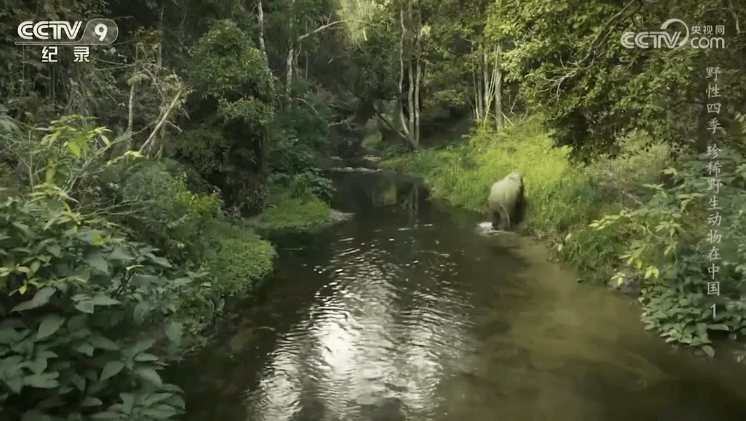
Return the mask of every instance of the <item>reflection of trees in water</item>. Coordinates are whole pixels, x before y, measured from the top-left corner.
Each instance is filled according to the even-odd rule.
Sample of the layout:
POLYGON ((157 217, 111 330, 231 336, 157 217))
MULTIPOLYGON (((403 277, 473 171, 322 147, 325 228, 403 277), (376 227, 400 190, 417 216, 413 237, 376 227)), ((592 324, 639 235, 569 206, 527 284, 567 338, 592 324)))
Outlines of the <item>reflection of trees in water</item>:
POLYGON ((371 198, 374 206, 379 207, 393 205, 399 205, 410 217, 410 221, 415 223, 417 222, 419 202, 420 190, 416 184, 398 182, 394 180, 382 177, 379 183, 371 193, 371 198))

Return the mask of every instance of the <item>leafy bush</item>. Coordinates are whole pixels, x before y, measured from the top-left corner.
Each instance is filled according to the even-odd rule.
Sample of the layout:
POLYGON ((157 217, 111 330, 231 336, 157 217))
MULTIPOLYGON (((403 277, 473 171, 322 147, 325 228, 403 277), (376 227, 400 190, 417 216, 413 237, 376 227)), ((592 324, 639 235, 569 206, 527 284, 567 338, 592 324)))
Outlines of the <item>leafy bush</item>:
MULTIPOLYGON (((717 275, 722 294, 731 300, 713 315, 710 307, 714 302, 713 297, 706 297, 707 283, 711 278, 708 269, 712 264, 708 257, 712 245, 707 241, 709 231, 705 206, 708 188, 705 176, 706 160, 693 156, 684 156, 677 166, 664 171, 674 179, 674 186, 646 185, 654 194, 651 199, 634 208, 605 216, 591 225, 593 229, 614 233, 612 240, 619 250, 615 267, 619 268, 613 279, 620 286, 627 277, 636 276, 642 280, 641 301, 645 309, 642 319, 648 323, 648 328, 656 328, 669 340, 698 346, 709 343, 707 329, 723 330, 736 332, 746 327, 743 310, 734 311, 739 305, 740 295, 746 285, 746 257, 743 246, 746 235, 743 206, 746 196, 746 167, 741 156, 733 150, 724 150, 720 155, 724 185, 718 196, 721 217, 731 225, 727 230, 718 230, 723 237, 717 246, 722 260, 718 262, 720 271, 717 275)), ((705 348, 709 354, 713 352, 711 348, 705 348)))
POLYGON ((208 33, 189 49, 191 59, 189 75, 191 83, 201 92, 204 100, 199 109, 208 115, 207 122, 199 121, 183 134, 184 142, 176 141, 175 156, 197 170, 201 177, 220 188, 222 199, 228 207, 237 209, 245 216, 262 210, 265 201, 266 155, 270 143, 275 136, 274 111, 272 103, 273 81, 270 70, 264 65, 259 50, 253 47, 249 36, 230 20, 214 21, 208 33))
POLYGON ((114 196, 118 196, 121 217, 117 219, 128 227, 134 236, 142 240, 156 245, 164 250, 171 257, 183 262, 188 260, 199 261, 204 255, 207 244, 205 234, 208 225, 216 218, 220 217, 222 204, 217 195, 193 194, 188 190, 185 172, 176 162, 165 160, 137 159, 133 160, 121 160, 109 166, 109 188, 114 196))
POLYGON ((211 294, 200 275, 177 270, 152 247, 129 241, 119 236, 106 224, 90 221, 67 205, 64 193, 46 184, 28 199, 12 198, 0 205, 0 307, 3 317, 0 329, 0 402, 7 412, 26 419, 70 420, 92 418, 154 420, 170 419, 183 412, 184 406, 177 387, 163 384, 157 371, 163 363, 151 350, 154 342, 143 337, 141 331, 160 327, 167 338, 178 345, 186 322, 200 322, 182 308, 183 297, 211 294))
POLYGON ((321 102, 312 100, 310 93, 306 90, 306 99, 302 105, 293 106, 276 114, 276 123, 283 133, 280 139, 273 145, 269 155, 270 171, 269 183, 272 189, 287 189, 292 188, 292 184, 300 182, 305 183, 312 194, 326 202, 330 202, 333 192, 333 184, 314 163, 321 151, 329 145, 328 123, 329 109, 321 102))
POLYGON ((216 277, 221 293, 229 295, 245 294, 251 290, 255 282, 264 277, 273 270, 274 259, 277 255, 275 250, 269 242, 263 240, 248 227, 223 221, 216 221, 210 228, 210 248, 205 259, 205 266, 211 275, 216 277))

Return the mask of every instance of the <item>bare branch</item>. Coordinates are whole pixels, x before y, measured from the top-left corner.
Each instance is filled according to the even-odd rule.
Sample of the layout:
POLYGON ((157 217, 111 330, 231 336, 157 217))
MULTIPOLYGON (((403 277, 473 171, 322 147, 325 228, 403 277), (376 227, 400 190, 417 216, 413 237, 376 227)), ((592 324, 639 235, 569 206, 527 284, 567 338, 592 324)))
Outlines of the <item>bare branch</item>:
POLYGON ((328 28, 341 24, 349 22, 366 23, 370 22, 365 21, 350 19, 345 20, 335 21, 321 26, 312 31, 302 35, 298 37, 296 41, 300 41, 316 33, 328 28))
POLYGON ((151 142, 154 140, 156 135, 159 130, 171 113, 173 109, 177 104, 179 99, 184 91, 185 90, 180 90, 174 98, 166 111, 163 115, 161 119, 158 123, 155 128, 151 133, 149 137, 144 144, 140 147, 139 152, 142 153, 146 148, 150 146, 151 142))

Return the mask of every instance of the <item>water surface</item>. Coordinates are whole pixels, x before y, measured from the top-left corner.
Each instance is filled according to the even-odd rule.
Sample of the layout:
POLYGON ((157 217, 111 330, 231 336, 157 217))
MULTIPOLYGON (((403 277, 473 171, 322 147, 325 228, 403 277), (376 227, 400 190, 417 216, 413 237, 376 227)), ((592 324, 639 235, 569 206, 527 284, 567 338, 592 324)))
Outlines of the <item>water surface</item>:
POLYGON ((603 289, 578 285, 572 272, 551 261, 543 244, 515 233, 495 233, 484 226, 482 216, 449 208, 427 200, 427 192, 410 179, 388 174, 352 174, 338 175, 335 209, 357 213, 351 220, 317 233, 276 238, 281 258, 277 272, 255 298, 238 303, 223 334, 198 357, 178 370, 178 382, 187 390, 188 421, 249 421, 468 420, 736 420, 746 418, 744 370, 725 361, 699 359, 673 349, 644 331, 635 303, 603 289))

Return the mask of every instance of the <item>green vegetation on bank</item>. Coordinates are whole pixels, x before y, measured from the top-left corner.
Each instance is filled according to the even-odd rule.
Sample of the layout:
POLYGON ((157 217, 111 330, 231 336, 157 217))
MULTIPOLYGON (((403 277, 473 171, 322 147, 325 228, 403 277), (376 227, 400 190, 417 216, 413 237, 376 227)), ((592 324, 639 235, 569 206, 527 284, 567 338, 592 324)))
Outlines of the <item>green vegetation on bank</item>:
POLYGON ((538 117, 532 117, 500 132, 481 130, 442 149, 425 149, 387 161, 381 165, 422 176, 435 195, 457 205, 483 212, 491 184, 513 171, 524 173, 529 210, 525 227, 556 245, 559 257, 571 262, 585 274, 585 279, 620 287, 634 283, 639 285, 644 321, 668 340, 703 347, 706 353, 712 353, 710 333, 716 330, 738 335, 746 335, 746 307, 740 299, 740 293, 746 286, 746 213, 746 165, 740 153, 727 148, 719 152, 723 184, 718 195, 722 224, 730 228, 719 232, 723 237, 717 246, 721 258, 717 278, 720 282, 721 297, 707 296, 708 269, 713 266, 708 254, 713 247, 708 238, 711 232, 707 209, 708 204, 707 157, 691 153, 687 148, 670 146, 637 129, 619 139, 620 151, 615 156, 603 155, 585 165, 571 160, 568 147, 554 148, 538 117), (717 309, 715 318, 711 308, 714 303, 717 309))
POLYGON ((273 270, 277 254, 273 246, 256 231, 307 227, 329 222, 332 184, 312 162, 328 142, 328 125, 324 105, 309 97, 307 88, 298 87, 299 103, 277 104, 271 74, 247 35, 231 21, 217 20, 185 55, 189 68, 182 78, 163 67, 156 53, 159 47, 147 33, 140 38, 129 78, 129 128, 111 133, 98 118, 74 115, 52 118, 48 108, 13 119, 8 108, 0 105, 0 364, 0 406, 3 419, 34 420, 166 420, 182 415, 185 408, 180 389, 163 381, 159 372, 168 362, 203 344, 228 297, 245 295, 273 270), (132 131, 134 102, 152 123, 144 125, 145 137, 132 131), (191 119, 178 115, 183 106, 192 108, 191 119), (261 224, 254 226, 244 218, 258 214, 261 224), (166 132, 165 125, 179 129, 166 132))
POLYGON ((270 198, 270 207, 263 212, 252 224, 261 229, 271 231, 275 230, 294 229, 299 229, 318 226, 321 226, 331 221, 331 212, 328 204, 322 201, 315 196, 306 192, 295 194, 291 192, 280 192, 270 198))

